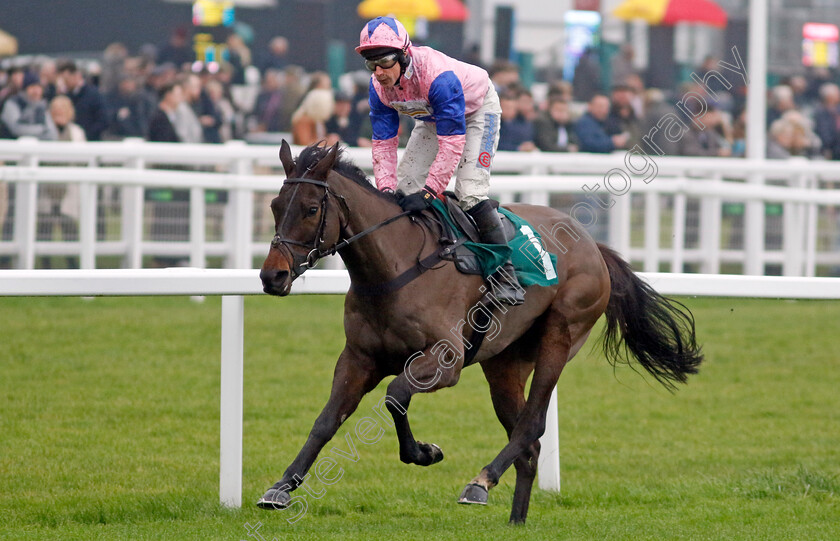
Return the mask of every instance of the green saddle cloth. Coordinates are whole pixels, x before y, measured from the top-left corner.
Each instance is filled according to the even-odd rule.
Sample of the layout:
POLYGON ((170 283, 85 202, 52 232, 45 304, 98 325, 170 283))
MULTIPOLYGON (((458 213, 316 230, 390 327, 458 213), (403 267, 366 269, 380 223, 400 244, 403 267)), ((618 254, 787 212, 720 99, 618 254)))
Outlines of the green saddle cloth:
MULTIPOLYGON (((557 257, 546 251, 539 234, 527 221, 506 209, 500 207, 499 211, 511 222, 515 231, 514 237, 505 245, 477 243, 467 240, 462 244, 478 257, 485 279, 492 274, 509 259, 513 264, 518 280, 524 288, 532 285, 545 286, 558 284, 556 269, 557 257)), ((436 199, 431 203, 444 217, 452 229, 456 231, 460 239, 465 235, 456 224, 443 203, 436 199)))

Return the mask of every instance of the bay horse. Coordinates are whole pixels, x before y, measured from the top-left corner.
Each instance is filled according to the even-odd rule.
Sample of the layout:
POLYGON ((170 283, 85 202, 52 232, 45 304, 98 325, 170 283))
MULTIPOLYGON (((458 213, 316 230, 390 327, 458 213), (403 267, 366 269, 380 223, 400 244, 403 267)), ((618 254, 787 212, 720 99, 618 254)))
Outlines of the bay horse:
POLYGON ((696 372, 703 356, 696 342, 693 315, 686 307, 655 292, 612 250, 598 243, 570 216, 552 208, 519 204, 506 206, 541 232, 564 232, 563 238, 545 239, 545 249, 557 255, 557 285, 526 288, 525 303, 515 307, 495 304, 492 314, 493 330, 474 352, 469 326, 488 291, 481 276, 462 274, 447 261, 405 283, 389 288, 417 266, 417 262, 439 249, 435 227, 402 212, 394 196, 377 191, 360 169, 339 155, 339 148, 316 145, 305 148, 295 161, 285 140, 278 153, 288 179, 270 205, 275 219, 275 235, 260 273, 265 293, 287 296, 293 281, 322 255, 337 252, 344 261, 352 283, 343 307, 346 344, 337 361, 329 398, 293 463, 256 504, 265 509, 286 508, 291 500, 290 492, 302 484, 320 451, 357 407, 362 397, 387 376, 396 376, 389 384, 384 402, 394 421, 402 462, 428 467, 444 458, 440 447, 414 439, 406 414, 413 394, 455 386, 465 365, 480 364, 489 385, 493 407, 510 440, 497 456, 468 483, 458 501, 486 505, 488 493, 512 464, 516 475, 510 522, 525 523, 550 396, 565 366, 583 346, 600 315, 606 316, 602 347, 612 364, 634 357, 645 370, 670 390, 696 372), (534 372, 527 399, 524 392, 530 373, 534 372))

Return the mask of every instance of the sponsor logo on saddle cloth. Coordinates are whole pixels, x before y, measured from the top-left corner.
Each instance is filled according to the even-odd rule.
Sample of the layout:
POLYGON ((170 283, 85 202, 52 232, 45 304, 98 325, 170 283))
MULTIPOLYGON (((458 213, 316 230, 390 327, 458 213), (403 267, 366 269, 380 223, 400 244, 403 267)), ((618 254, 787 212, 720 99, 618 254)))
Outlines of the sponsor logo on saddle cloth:
MULTIPOLYGON (((534 249, 536 257, 529 256, 529 260, 533 263, 539 260, 542 264, 542 269, 540 269, 545 275, 546 280, 554 280, 557 276, 549 254, 544 248, 541 242, 536 236, 533 230, 527 225, 520 226, 520 232, 525 235, 530 243, 530 247, 534 249)), ((520 247, 524 254, 525 246, 520 247)))
POLYGON ((434 112, 432 107, 428 102, 421 100, 410 100, 408 101, 392 101, 389 105, 400 113, 416 118, 428 117, 432 117, 434 112))

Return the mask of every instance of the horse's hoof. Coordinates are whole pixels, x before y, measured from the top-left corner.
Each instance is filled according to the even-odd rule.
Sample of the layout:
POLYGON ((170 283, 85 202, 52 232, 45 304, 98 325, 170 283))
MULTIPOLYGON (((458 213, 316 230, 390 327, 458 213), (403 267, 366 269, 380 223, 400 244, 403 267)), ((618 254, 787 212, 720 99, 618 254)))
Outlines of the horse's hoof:
POLYGON ((275 488, 271 488, 263 495, 257 503, 258 508, 273 510, 279 510, 287 508, 291 499, 289 493, 284 490, 275 488))
POLYGON ((466 485, 459 498, 458 503, 463 504, 471 504, 486 505, 488 498, 488 490, 480 484, 471 484, 466 485))
POLYGON ((418 440, 418 445, 425 456, 431 460, 425 461, 420 465, 431 465, 439 462, 443 460, 444 454, 441 448, 437 445, 433 443, 425 443, 418 440))

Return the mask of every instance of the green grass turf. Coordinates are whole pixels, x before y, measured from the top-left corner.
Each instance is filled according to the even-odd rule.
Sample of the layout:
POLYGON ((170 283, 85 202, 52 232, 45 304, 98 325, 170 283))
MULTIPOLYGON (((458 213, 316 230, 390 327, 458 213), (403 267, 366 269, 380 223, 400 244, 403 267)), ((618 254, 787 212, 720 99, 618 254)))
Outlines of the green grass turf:
MULTIPOLYGON (((507 526, 514 475, 512 468, 492 492, 488 507, 460 506, 454 503, 461 489, 504 446, 505 436, 493 413, 485 383, 477 366, 466 370, 456 388, 414 398, 410 412, 416 437, 441 445, 447 458, 428 469, 399 463, 393 428, 375 445, 356 443, 358 462, 340 457, 328 444, 325 454, 336 457, 344 475, 333 485, 312 484, 324 497, 307 496, 308 512, 292 525, 289 511, 264 512, 252 505, 293 459, 327 397, 334 361, 343 344, 341 296, 279 298, 253 297, 246 299, 246 339, 243 509, 229 510, 218 505, 220 298, 208 298, 202 305, 185 298, 0 299, 0 539, 250 540, 245 524, 260 524, 263 539, 840 539, 840 426, 839 303, 711 299, 688 299, 708 358, 700 373, 674 395, 623 366, 614 371, 596 351, 586 350, 568 366, 559 383, 562 494, 535 490, 526 527, 507 526)), ((386 392, 382 385, 367 397, 333 442, 346 450, 346 435, 386 392)))

